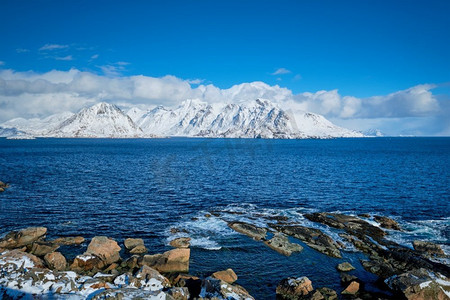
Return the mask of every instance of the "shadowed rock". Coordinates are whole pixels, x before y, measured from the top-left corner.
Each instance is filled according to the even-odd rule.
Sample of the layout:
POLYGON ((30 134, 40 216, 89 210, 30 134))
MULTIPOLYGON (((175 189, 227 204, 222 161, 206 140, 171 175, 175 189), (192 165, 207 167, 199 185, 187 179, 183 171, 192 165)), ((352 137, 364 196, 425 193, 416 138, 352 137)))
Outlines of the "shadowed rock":
POLYGON ((302 246, 298 244, 289 242, 289 240, 285 235, 278 233, 276 233, 273 237, 273 238, 269 240, 264 242, 267 246, 283 255, 289 256, 294 252, 299 252, 303 250, 302 246))
POLYGON ((416 240, 412 243, 415 250, 419 252, 427 254, 433 256, 433 255, 440 256, 444 256, 445 254, 441 247, 437 244, 431 242, 421 241, 416 240))
POLYGON ((248 223, 235 221, 236 222, 232 222, 228 223, 228 226, 234 230, 238 232, 246 235, 256 240, 263 240, 266 238, 267 230, 266 228, 261 228, 254 225, 248 223))
POLYGON ((374 216, 374 220, 381 224, 379 225, 384 228, 397 230, 401 230, 401 228, 399 224, 394 220, 390 218, 384 216, 380 216, 376 215, 378 216, 374 216))
POLYGON ((292 277, 281 280, 276 289, 277 299, 290 300, 295 300, 300 298, 306 295, 313 290, 312 283, 307 277, 291 278, 292 277))

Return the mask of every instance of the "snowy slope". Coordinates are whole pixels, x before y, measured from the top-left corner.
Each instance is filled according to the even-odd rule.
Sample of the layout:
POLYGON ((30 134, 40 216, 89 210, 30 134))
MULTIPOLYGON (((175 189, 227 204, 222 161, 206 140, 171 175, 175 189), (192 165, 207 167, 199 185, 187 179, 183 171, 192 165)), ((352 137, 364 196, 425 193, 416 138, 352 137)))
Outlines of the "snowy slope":
POLYGON ((85 108, 78 113, 72 116, 61 123, 55 128, 48 133, 48 136, 59 137, 112 137, 116 138, 125 137, 142 137, 144 132, 132 121, 130 117, 123 113, 117 106, 102 102, 88 108, 85 108))
POLYGON ((46 118, 42 119, 35 118, 31 119, 17 118, 10 120, 0 125, 6 128, 16 129, 17 130, 31 135, 42 136, 48 135, 52 131, 62 122, 73 116, 74 114, 70 112, 63 112, 63 113, 52 115, 46 118))

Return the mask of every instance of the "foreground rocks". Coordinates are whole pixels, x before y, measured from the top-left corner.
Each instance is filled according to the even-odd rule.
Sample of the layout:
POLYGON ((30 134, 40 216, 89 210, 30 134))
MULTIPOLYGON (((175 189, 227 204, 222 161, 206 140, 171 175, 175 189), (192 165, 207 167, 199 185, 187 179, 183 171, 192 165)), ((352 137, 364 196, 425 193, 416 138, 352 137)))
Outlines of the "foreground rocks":
POLYGON ((11 249, 19 248, 25 246, 29 245, 38 240, 44 237, 47 232, 47 228, 43 227, 28 227, 30 228, 23 229, 19 231, 13 231, 7 234, 4 238, 0 239, 0 248, 11 249))

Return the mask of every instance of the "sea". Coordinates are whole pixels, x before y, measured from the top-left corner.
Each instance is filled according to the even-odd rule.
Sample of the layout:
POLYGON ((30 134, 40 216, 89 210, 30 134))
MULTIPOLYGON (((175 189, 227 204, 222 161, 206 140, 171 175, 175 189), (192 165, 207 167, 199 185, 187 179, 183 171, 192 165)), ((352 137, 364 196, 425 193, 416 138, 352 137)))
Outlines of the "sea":
MULTIPOLYGON (((191 237, 190 274, 205 277, 216 271, 231 268, 238 274, 238 284, 243 286, 257 299, 274 299, 277 284, 282 278, 308 276, 315 288, 325 286, 342 291, 336 265, 346 260, 357 267, 353 274, 369 283, 367 287, 377 290, 376 276, 365 271, 359 262, 364 256, 347 243, 342 259, 328 257, 293 239, 304 246, 304 250, 286 257, 255 241, 230 229, 226 223, 237 219, 267 228, 275 215, 288 217, 289 221, 321 229, 337 240, 342 240, 333 229, 305 220, 303 214, 320 211, 388 216, 398 221, 404 231, 388 230, 388 238, 410 248, 412 240, 426 240, 441 244, 446 253, 450 255, 450 138, 405 137, 318 139, 294 140, 177 138, 151 139, 66 139, 40 138, 33 140, 11 140, 0 138, 0 180, 10 183, 10 188, 0 194, 0 234, 31 226, 44 226, 48 228, 48 238, 81 235, 88 239, 98 235, 112 237, 121 244, 126 237, 143 238, 150 254, 170 250, 169 241, 180 236, 191 237)), ((87 243, 76 249, 66 249, 69 259, 85 251, 87 243)), ((371 217, 365 220, 378 225, 371 217)))

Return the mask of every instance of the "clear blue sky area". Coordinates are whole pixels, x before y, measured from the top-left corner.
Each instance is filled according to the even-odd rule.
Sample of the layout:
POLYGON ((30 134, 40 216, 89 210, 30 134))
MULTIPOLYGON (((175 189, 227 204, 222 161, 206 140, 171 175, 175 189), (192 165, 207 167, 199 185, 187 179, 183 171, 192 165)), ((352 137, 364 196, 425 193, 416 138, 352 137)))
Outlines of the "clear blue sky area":
POLYGON ((45 72, 52 69, 67 70, 72 67, 101 74, 100 66, 123 62, 130 63, 117 65, 123 75, 144 75, 157 77, 169 74, 186 79, 201 79, 225 89, 241 82, 262 81, 287 87, 296 92, 338 89, 341 94, 362 97, 386 94, 422 83, 441 83, 450 81, 450 1, 271 1, 68 1, 21 1, 1 0, 0 8, 0 68, 27 71, 45 72), (62 48, 45 49, 44 45, 58 45, 62 48), (271 75, 280 67, 279 74, 271 75))

